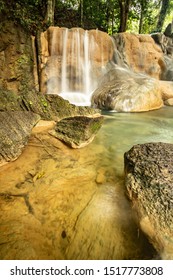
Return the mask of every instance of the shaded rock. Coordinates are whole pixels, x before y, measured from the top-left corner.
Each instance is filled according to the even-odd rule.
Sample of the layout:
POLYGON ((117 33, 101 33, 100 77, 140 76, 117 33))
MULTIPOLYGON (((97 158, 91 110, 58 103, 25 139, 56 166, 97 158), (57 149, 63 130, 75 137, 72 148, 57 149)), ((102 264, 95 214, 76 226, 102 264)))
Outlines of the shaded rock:
POLYGON ((173 98, 173 81, 158 81, 159 88, 160 88, 163 101, 167 100, 168 99, 173 98))
POLYGON ((162 80, 173 81, 173 72, 172 68, 173 62, 173 38, 170 38, 161 33, 153 33, 155 34, 151 34, 151 35, 155 42, 161 49, 163 53, 163 58, 158 61, 161 68, 161 71, 159 79, 162 80))
POLYGON ((163 259, 173 259, 173 144, 163 143, 146 143, 148 144, 135 145, 124 155, 125 173, 125 183, 129 197, 132 201, 133 207, 137 214, 137 218, 141 228, 148 236, 150 240, 163 259))
POLYGON ((10 161, 14 160, 21 154, 23 149, 27 143, 32 129, 37 122, 38 122, 40 118, 39 115, 34 114, 31 112, 22 112, 20 111, 16 112, 12 112, 8 111, 10 112, 0 112, 0 165, 2 165, 10 161))
POLYGON ((173 20, 172 23, 169 23, 166 28, 164 32, 165 36, 172 38, 173 38, 173 20))
POLYGON ((172 98, 165 100, 164 104, 168 106, 173 106, 173 98, 172 98))
POLYGON ((162 72, 160 78, 162 80, 169 81, 173 81, 173 71, 172 67, 173 63, 173 57, 171 58, 167 56, 164 56, 162 63, 162 72))
POLYGON ((10 90, 5 89, 0 87, 0 111, 19 111, 21 110, 20 103, 20 99, 19 95, 18 95, 12 91, 10 90))
POLYGON ((160 89, 156 80, 141 74, 136 74, 131 72, 126 69, 120 68, 116 68, 113 70, 111 70, 111 81, 101 84, 100 87, 95 90, 92 96, 91 103, 94 108, 104 109, 109 110, 114 110, 120 112, 135 112, 146 111, 161 108, 163 105, 163 103, 160 89))
POLYGON ((103 116, 97 115, 93 116, 89 116, 91 117, 83 116, 78 116, 67 118, 64 119, 57 123, 56 127, 55 125, 55 130, 50 131, 50 134, 61 140, 67 144, 69 146, 73 148, 80 148, 85 146, 89 144, 94 138, 96 134, 100 128, 103 122, 103 116))
POLYGON ((11 90, 17 93, 25 89, 34 87, 36 82, 34 76, 34 62, 32 45, 32 41, 31 37, 22 27, 11 21, 6 20, 1 22, 1 27, 0 50, 0 85, 6 89, 11 90))

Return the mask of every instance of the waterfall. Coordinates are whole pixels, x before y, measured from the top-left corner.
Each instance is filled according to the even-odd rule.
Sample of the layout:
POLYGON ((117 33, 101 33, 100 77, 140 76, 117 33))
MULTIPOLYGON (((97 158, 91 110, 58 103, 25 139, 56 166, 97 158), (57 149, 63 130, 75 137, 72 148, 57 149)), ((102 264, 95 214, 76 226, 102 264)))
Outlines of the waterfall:
POLYGON ((72 103, 76 105, 90 106, 90 100, 92 93, 97 87, 99 79, 106 71, 106 64, 102 52, 104 43, 99 38, 101 31, 90 31, 84 30, 80 28, 73 28, 71 29, 54 27, 51 32, 50 41, 50 53, 49 62, 47 68, 47 94, 57 94, 68 100, 72 103))
POLYGON ((69 85, 68 87, 67 72, 67 47, 68 33, 68 29, 65 29, 63 33, 62 45, 63 45, 62 61, 61 74, 61 84, 60 89, 61 87, 61 92, 67 92, 68 90, 69 85))

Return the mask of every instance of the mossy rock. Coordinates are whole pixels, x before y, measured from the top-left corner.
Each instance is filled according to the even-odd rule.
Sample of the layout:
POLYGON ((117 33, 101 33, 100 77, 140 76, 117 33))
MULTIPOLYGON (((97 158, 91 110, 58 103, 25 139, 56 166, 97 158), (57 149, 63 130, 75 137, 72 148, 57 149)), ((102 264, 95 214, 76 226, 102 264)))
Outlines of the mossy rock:
POLYGON ((100 112, 100 110, 87 107, 79 106, 79 107, 69 103, 68 101, 57 95, 44 95, 34 90, 28 90, 24 91, 19 95, 11 91, 0 88, 0 111, 16 111, 20 110, 27 111, 32 111, 32 112, 40 115, 42 119, 47 120, 51 120, 58 121, 64 118, 81 115, 86 116, 91 116, 95 114, 100 112))
POLYGON ((94 138, 98 131, 100 129, 103 122, 103 116, 97 115, 93 115, 92 117, 82 116, 78 116, 67 118, 64 119, 57 123, 54 130, 50 131, 50 134, 61 140, 67 144, 69 146, 73 148, 79 148, 84 147, 90 143, 94 138))

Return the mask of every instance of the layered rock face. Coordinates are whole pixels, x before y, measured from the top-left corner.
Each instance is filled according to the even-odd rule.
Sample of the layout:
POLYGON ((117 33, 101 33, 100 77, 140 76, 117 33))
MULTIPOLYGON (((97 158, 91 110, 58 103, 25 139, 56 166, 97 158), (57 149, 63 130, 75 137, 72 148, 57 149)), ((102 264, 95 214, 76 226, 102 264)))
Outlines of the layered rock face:
POLYGON ((1 24, 0 54, 0 86, 7 90, 11 90, 17 93, 26 89, 27 88, 31 88, 36 87, 37 80, 37 76, 38 75, 34 76, 34 55, 32 45, 32 38, 26 33, 25 33, 23 29, 16 25, 12 22, 6 21, 1 24))
POLYGON ((170 25, 169 24, 165 31, 163 35, 163 33, 156 33, 151 35, 153 39, 154 39, 156 43, 161 49, 164 55, 163 58, 162 63, 161 61, 162 71, 160 77, 161 80, 172 81, 173 81, 173 71, 172 67, 173 61, 173 37, 171 31, 169 28, 170 25))
POLYGON ((129 68, 133 70, 134 72, 138 72, 146 74, 154 78, 159 79, 161 75, 162 71, 163 57, 163 53, 160 47, 158 46, 150 35, 137 34, 125 33, 121 33, 113 36, 117 50, 121 53, 123 61, 127 64, 129 68))
MULTIPOLYGON (((75 118, 76 116, 87 117, 88 116, 95 121, 95 115, 98 111, 91 108, 77 107, 71 104, 57 95, 45 95, 37 91, 39 78, 43 74, 40 67, 46 67, 47 72, 49 67, 44 60, 48 59, 49 54, 59 59, 58 45, 51 45, 52 41, 50 37, 54 34, 49 29, 47 37, 50 45, 46 44, 47 50, 44 43, 40 49, 35 48, 35 43, 41 41, 30 37, 21 27, 17 26, 12 22, 4 21, 2 28, 2 32, 0 42, 0 111, 2 111, 0 126, 0 138, 2 153, 0 159, 0 165, 4 164, 17 158, 21 153, 26 144, 32 130, 32 128, 35 124, 34 119, 35 114, 37 114, 37 118, 47 120, 52 120, 56 122, 68 117, 75 118), (39 49, 43 51, 44 56, 39 56, 38 52, 35 51, 39 49), (37 61, 39 62, 37 66, 37 61)), ((90 132, 90 139, 86 139, 86 144, 92 141, 97 131, 93 131, 93 136, 90 132)), ((95 54, 101 54, 101 51, 94 53, 95 61, 100 61, 100 58, 95 54)), ((98 128, 101 126, 102 120, 100 116, 101 122, 98 116, 98 128)), ((46 86, 50 81, 44 80, 46 86)), ((85 129, 80 133, 85 135, 85 129)), ((97 40, 99 41, 100 37, 98 36, 97 40)), ((103 48, 104 49, 106 45, 104 43, 103 48)), ((103 63, 106 59, 104 56, 103 63)), ((84 144, 84 138, 83 139, 83 146, 84 144)))
POLYGON ((40 119, 39 115, 35 114, 31 112, 23 112, 17 111, 19 112, 0 112, 0 166, 8 162, 15 160, 22 152, 28 141, 32 129, 40 119))
POLYGON ((124 33, 115 35, 113 39, 106 33, 96 30, 85 31, 79 28, 73 28, 69 30, 65 28, 51 27, 36 38, 32 38, 27 34, 20 27, 16 27, 13 22, 5 22, 2 27, 2 34, 0 42, 0 87, 2 88, 0 98, 2 102, 0 106, 0 111, 22 110, 27 111, 31 111, 40 115, 42 119, 58 121, 74 117, 93 117, 93 121, 96 121, 94 115, 98 112, 89 108, 77 107, 64 101, 57 94, 64 91, 81 91, 84 95, 95 90, 92 95, 92 106, 95 108, 128 112, 145 111, 157 109, 163 106, 163 102, 167 105, 172 106, 173 91, 172 72, 172 35, 168 38, 164 35, 151 36, 147 35, 137 35, 124 33), (41 92, 40 94, 35 90, 39 88, 41 92))
POLYGON ((131 112, 136 111, 146 111, 160 108, 164 103, 160 99, 160 94, 162 95, 162 99, 167 106, 173 104, 169 99, 173 98, 173 72, 172 68, 173 56, 173 40, 169 31, 164 34, 140 35, 124 33, 116 34, 112 38, 107 34, 98 30, 92 30, 88 31, 78 28, 66 29, 68 28, 51 27, 44 32, 38 34, 37 38, 31 38, 19 27, 15 28, 13 23, 6 22, 3 26, 0 47, 0 86, 5 89, 12 90, 18 94, 32 88, 39 89, 42 93, 57 94, 64 92, 81 92, 85 95, 93 92, 92 106, 102 109, 107 109, 131 112), (135 81, 138 72, 139 74, 138 80, 141 80, 141 73, 146 76, 143 88, 138 86, 135 81), (119 65, 119 74, 122 78, 122 88, 118 83, 117 74, 111 74, 117 71, 119 65), (128 76, 133 78, 126 80, 125 70, 129 72, 128 76), (127 98, 127 106, 122 105, 126 96, 127 98), (148 96, 148 89, 152 83, 153 85, 148 96), (108 106, 105 100, 109 100, 112 106, 108 106), (159 80, 158 84, 153 82, 153 79, 159 80), (147 94, 143 94, 145 86, 147 94), (107 81, 108 75, 112 76, 107 81), (130 94, 126 94, 128 88, 130 94), (109 87, 114 94, 110 93, 109 87), (159 81, 166 81, 163 83, 159 81))
POLYGON ((40 63, 41 83, 41 91, 45 93, 55 93, 57 94, 64 91, 77 91, 86 93, 97 86, 97 79, 103 75, 103 68, 106 68, 108 63, 112 60, 114 50, 112 41, 110 36, 107 34, 98 30, 91 30, 87 31, 80 28, 73 28, 71 29, 55 27, 49 27, 48 30, 41 34, 41 39, 40 43, 41 51, 40 63))
POLYGON ((171 50, 173 44, 172 39, 160 34, 156 34, 152 36, 148 35, 139 35, 124 33, 120 33, 113 36, 116 48, 115 52, 119 53, 118 60, 114 54, 116 64, 103 78, 97 89, 93 93, 91 102, 93 107, 102 109, 119 111, 124 112, 135 112, 152 110, 157 109, 163 106, 163 104, 168 105, 172 104, 171 100, 173 97, 172 66, 173 60, 171 50))
POLYGON ((172 214, 173 208, 173 144, 163 143, 148 143, 146 144, 137 145, 133 147, 124 155, 125 173, 125 183, 128 195, 132 202, 133 208, 136 213, 139 224, 163 259, 173 259, 173 218, 172 214))

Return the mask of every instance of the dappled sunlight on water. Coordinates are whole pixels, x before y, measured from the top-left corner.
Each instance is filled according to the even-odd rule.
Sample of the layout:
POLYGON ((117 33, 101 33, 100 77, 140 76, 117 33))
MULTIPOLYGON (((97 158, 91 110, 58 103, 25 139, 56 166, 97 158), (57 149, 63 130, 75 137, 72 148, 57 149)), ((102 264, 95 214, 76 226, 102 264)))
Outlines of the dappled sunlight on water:
POLYGON ((0 201, 0 221, 1 225, 0 240, 0 259, 150 259, 155 258, 155 253, 152 247, 136 225, 130 203, 126 198, 124 185, 123 160, 124 153, 135 144, 150 142, 168 142, 173 143, 173 108, 167 107, 162 109, 146 113, 106 113, 104 124, 92 143, 84 148, 75 150, 69 148, 46 132, 38 133, 33 133, 27 146, 20 157, 14 162, 0 168, 0 201))

